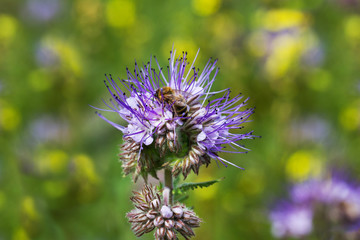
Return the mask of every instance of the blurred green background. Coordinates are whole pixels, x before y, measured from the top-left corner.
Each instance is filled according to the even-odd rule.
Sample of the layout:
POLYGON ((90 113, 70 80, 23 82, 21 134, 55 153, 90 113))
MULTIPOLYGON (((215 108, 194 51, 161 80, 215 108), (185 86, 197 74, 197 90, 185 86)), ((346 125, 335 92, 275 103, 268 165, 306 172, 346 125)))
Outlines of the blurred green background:
MULTIPOLYGON (((120 132, 95 115, 90 105, 105 107, 100 98, 108 99, 109 95, 103 83, 105 72, 125 79, 125 67, 133 68, 135 59, 140 63, 146 63, 154 54, 165 68, 172 45, 180 52, 186 50, 189 54, 189 60, 201 49, 196 65, 201 69, 209 57, 219 58, 220 71, 213 89, 217 91, 231 86, 234 97, 239 91, 251 98, 248 106, 256 106, 256 112, 243 131, 255 130, 255 134, 263 138, 245 142, 252 151, 247 154, 223 154, 225 158, 245 168, 245 172, 233 167, 219 167, 213 162, 208 168, 202 167, 199 176, 191 176, 189 180, 204 181, 226 177, 223 181, 205 190, 193 191, 186 202, 205 220, 194 239, 272 239, 267 215, 269 205, 284 194, 288 185, 319 174, 328 166, 352 168, 355 174, 359 174, 360 81, 360 2, 356 0, 232 0, 135 1, 127 0, 0 0, 0 239, 24 240, 33 239, 136 239, 124 215, 133 208, 129 199, 132 189, 141 187, 141 182, 134 186, 129 177, 123 178, 117 155, 122 136, 120 132)), ((153 239, 151 235, 140 239, 153 239)), ((112 116, 118 123, 124 122, 112 116)))

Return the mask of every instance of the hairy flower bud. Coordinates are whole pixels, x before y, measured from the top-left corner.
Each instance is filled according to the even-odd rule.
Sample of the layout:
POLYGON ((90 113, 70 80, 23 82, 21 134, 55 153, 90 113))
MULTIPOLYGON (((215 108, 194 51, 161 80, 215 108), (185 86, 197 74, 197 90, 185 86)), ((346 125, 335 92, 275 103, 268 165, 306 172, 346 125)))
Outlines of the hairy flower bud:
POLYGON ((151 204, 151 208, 155 210, 158 210, 160 206, 160 200, 159 199, 156 199, 152 200, 150 204, 151 204))
POLYGON ((161 211, 160 211, 163 218, 168 219, 172 217, 173 216, 173 212, 171 210, 168 206, 164 205, 163 207, 162 205, 161 211))
POLYGON ((165 226, 167 229, 171 229, 174 228, 175 224, 175 222, 176 221, 169 219, 165 221, 165 226))
POLYGON ((172 210, 176 218, 181 218, 183 215, 183 211, 182 207, 178 206, 176 206, 172 208, 172 210))
POLYGON ((145 185, 142 191, 134 192, 134 196, 130 198, 136 208, 127 214, 132 229, 136 236, 139 237, 156 229, 154 235, 156 240, 166 240, 177 239, 177 233, 181 234, 186 240, 195 235, 192 228, 199 227, 201 221, 192 210, 187 209, 185 205, 177 203, 175 206, 164 205, 160 197, 160 193, 156 188, 145 185), (157 207, 153 209, 152 205, 156 205, 157 207), (145 206, 149 206, 146 209, 145 206))

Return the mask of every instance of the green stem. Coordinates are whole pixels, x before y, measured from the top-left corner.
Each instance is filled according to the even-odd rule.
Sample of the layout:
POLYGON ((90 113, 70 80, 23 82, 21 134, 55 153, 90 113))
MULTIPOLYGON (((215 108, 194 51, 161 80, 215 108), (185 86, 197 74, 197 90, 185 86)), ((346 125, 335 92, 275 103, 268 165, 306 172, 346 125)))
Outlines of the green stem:
POLYGON ((173 205, 173 198, 172 194, 173 186, 173 179, 171 170, 167 168, 165 168, 164 173, 164 186, 169 188, 170 189, 169 200, 169 204, 173 205))

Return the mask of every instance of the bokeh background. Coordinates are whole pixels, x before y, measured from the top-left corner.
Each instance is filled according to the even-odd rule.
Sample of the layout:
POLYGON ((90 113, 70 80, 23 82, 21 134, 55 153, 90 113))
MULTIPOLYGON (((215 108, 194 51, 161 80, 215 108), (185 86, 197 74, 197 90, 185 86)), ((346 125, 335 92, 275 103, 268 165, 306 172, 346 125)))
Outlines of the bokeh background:
MULTIPOLYGON (((213 89, 217 91, 231 86, 234 97, 239 91, 251 98, 248 106, 256 106, 256 112, 244 129, 263 137, 245 143, 252 151, 247 154, 223 154, 225 158, 245 168, 245 172, 233 167, 219 167, 214 163, 200 170, 199 176, 190 176, 191 181, 205 181, 226 177, 223 181, 207 189, 191 192, 187 203, 205 220, 194 239, 272 239, 270 227, 267 216, 269 206, 280 197, 285 196, 287 187, 291 184, 322 173, 328 166, 349 169, 355 178, 359 172, 360 115, 360 2, 356 0, 232 0, 135 1, 126 0, 0 0, 0 239, 24 240, 33 239, 135 239, 124 214, 133 208, 129 199, 132 189, 140 187, 131 182, 130 177, 123 178, 117 155, 122 136, 120 132, 95 115, 90 105, 105 107, 100 98, 108 99, 109 95, 103 83, 105 72, 124 79, 126 66, 133 68, 135 59, 140 63, 146 63, 154 54, 165 68, 173 44, 180 54, 185 49, 191 58, 201 49, 196 65, 201 69, 209 57, 219 58, 220 71, 213 89)), ((150 235, 140 239, 153 239, 150 235)))

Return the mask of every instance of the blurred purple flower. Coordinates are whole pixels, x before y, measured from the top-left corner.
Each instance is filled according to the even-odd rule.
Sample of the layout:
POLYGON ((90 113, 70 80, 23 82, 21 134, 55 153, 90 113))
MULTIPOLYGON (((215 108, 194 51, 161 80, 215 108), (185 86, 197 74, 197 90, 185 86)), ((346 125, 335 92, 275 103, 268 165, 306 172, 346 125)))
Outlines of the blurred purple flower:
POLYGON ((275 237, 282 238, 288 236, 296 237, 300 237, 308 235, 312 230, 312 210, 306 206, 294 205, 290 203, 283 203, 278 206, 276 210, 271 213, 270 218, 272 222, 272 232, 275 237))
POLYGON ((302 60, 306 66, 320 66, 323 64, 325 55, 323 47, 319 44, 317 44, 312 47, 307 49, 306 50, 302 56, 302 60))
POLYGON ((63 140, 67 138, 69 134, 69 129, 67 124, 58 120, 54 117, 48 116, 42 116, 33 121, 30 126, 30 131, 34 139, 41 142, 46 141, 59 141, 63 140))
POLYGON ((317 194, 320 187, 319 181, 312 179, 307 181, 300 184, 294 185, 290 191, 290 195, 291 199, 294 203, 309 205, 310 204, 315 200, 314 198, 317 194))
POLYGON ((247 99, 243 100, 239 95, 230 100, 230 90, 226 89, 218 92, 211 92, 210 89, 219 70, 215 66, 217 61, 209 60, 201 73, 193 67, 195 59, 187 71, 187 52, 177 58, 173 51, 169 59, 169 65, 166 77, 155 57, 159 72, 152 68, 151 61, 141 68, 135 63, 135 69, 133 74, 127 69, 127 80, 121 80, 124 87, 130 92, 130 97, 123 92, 110 75, 105 83, 112 96, 108 105, 109 110, 99 109, 100 110, 114 112, 129 123, 125 127, 110 121, 100 114, 98 115, 123 133, 124 143, 122 147, 123 152, 121 157, 125 174, 135 172, 135 181, 139 174, 155 173, 159 169, 165 166, 171 166, 174 176, 182 172, 185 178, 192 169, 197 175, 199 168, 202 164, 208 165, 211 158, 219 161, 224 165, 236 165, 220 157, 217 153, 222 152, 242 153, 249 150, 236 143, 243 139, 250 139, 254 137, 251 132, 243 134, 230 132, 234 129, 241 129, 253 112, 253 108, 241 109, 246 103, 247 99), (172 156, 172 162, 163 162, 163 156, 172 156), (230 151, 224 149, 226 144, 230 147, 230 151), (219 97, 211 98, 216 94, 221 93, 219 97), (151 149, 156 149, 155 153, 151 149))
POLYGON ((36 48, 35 51, 35 58, 38 65, 42 67, 50 67, 54 66, 59 63, 59 57, 57 52, 56 51, 45 44, 44 43, 40 43, 36 48))
POLYGON ((57 15, 61 8, 61 2, 58 0, 27 0, 24 11, 25 16, 38 21, 40 22, 44 22, 48 21, 52 19, 57 15))
MULTIPOLYGON (((322 222, 328 222, 336 226, 342 226, 343 231, 354 230, 360 224, 360 185, 355 185, 346 180, 338 174, 333 174, 331 178, 317 179, 312 179, 302 183, 293 186, 290 192, 290 201, 285 202, 280 202, 271 212, 269 217, 272 222, 272 229, 274 236, 281 238, 284 237, 291 237, 298 238, 310 234, 312 229, 315 228, 313 217, 319 214, 319 210, 326 212, 320 214, 322 222)), ((313 229, 318 231, 320 229, 313 229)))
POLYGON ((310 142, 308 141, 316 142, 323 141, 327 140, 329 135, 330 129, 329 123, 323 119, 315 115, 310 116, 295 120, 291 123, 290 129, 290 133, 289 135, 293 141, 297 141, 310 142))

